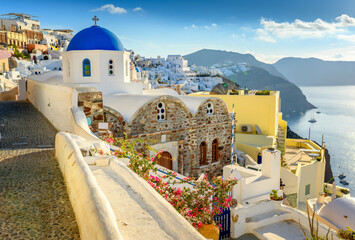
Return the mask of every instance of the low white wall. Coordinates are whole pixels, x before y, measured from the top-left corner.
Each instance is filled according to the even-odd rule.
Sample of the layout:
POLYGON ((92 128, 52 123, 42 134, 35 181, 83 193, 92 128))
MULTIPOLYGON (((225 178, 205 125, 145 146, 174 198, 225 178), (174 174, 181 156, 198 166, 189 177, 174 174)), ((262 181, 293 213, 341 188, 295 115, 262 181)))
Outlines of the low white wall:
POLYGON ((319 193, 324 191, 324 176, 325 162, 318 162, 316 161, 311 164, 300 166, 300 163, 297 169, 296 174, 299 178, 299 194, 298 201, 301 202, 305 203, 307 199, 317 198, 319 194, 319 193), (310 193, 307 195, 305 195, 305 191, 306 185, 310 185, 310 193))
POLYGON ((107 199, 99 187, 90 169, 85 162, 78 146, 69 133, 59 133, 56 135, 55 148, 56 156, 67 186, 70 200, 75 214, 79 229, 81 238, 86 240, 103 239, 118 240, 123 239, 118 229, 115 216, 111 207, 107 199))
POLYGON ((290 171, 282 167, 281 170, 281 177, 282 181, 285 186, 284 186, 283 190, 286 195, 291 194, 298 193, 299 187, 299 180, 298 176, 297 176, 290 171))
POLYGON ((75 89, 70 87, 50 84, 44 83, 29 79, 25 79, 27 80, 27 97, 30 102, 50 121, 57 130, 65 132, 69 132, 83 137, 89 139, 97 139, 97 137, 90 132, 78 125, 74 117, 72 112, 72 108, 76 108, 78 103, 78 95, 75 89))

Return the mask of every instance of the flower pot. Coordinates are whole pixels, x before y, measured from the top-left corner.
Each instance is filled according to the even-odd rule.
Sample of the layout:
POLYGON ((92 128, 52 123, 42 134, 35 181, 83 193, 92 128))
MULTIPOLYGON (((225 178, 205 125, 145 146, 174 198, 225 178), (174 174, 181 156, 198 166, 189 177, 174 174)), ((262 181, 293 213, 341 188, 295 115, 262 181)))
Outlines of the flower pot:
POLYGON ((219 230, 217 226, 213 223, 214 224, 202 224, 202 225, 198 230, 206 239, 210 239, 217 240, 219 239, 219 230))
POLYGON ((273 197, 270 197, 271 200, 276 201, 283 201, 283 198, 274 199, 273 197))

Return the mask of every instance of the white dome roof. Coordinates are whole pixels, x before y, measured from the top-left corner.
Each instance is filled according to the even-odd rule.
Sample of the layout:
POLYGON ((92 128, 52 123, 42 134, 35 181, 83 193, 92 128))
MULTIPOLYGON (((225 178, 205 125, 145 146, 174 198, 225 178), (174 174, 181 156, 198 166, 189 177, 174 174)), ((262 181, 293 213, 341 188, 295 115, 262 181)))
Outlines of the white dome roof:
POLYGON ((355 198, 351 197, 342 197, 344 198, 339 198, 335 199, 331 202, 324 206, 320 211, 319 216, 320 216, 327 220, 339 228, 345 229, 348 227, 352 228, 350 229, 355 229, 355 198))

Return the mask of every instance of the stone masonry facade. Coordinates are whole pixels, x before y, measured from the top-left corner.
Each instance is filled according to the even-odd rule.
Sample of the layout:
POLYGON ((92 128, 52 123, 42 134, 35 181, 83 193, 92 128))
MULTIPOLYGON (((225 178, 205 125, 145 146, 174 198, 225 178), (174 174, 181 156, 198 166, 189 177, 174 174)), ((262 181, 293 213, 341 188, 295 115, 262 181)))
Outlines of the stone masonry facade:
POLYGON ((86 117, 91 119, 91 125, 96 131, 98 121, 99 122, 103 122, 104 118, 103 102, 102 97, 102 93, 97 91, 80 91, 80 89, 77 89, 78 93, 78 106, 82 108, 86 116, 86 117))
MULTIPOLYGON (((91 118, 92 122, 91 126, 95 131, 98 122, 111 122, 109 130, 112 132, 114 137, 123 138, 125 133, 130 140, 141 139, 149 140, 155 144, 161 143, 162 137, 166 138, 166 142, 178 142, 178 173, 189 176, 197 177, 202 173, 212 176, 221 175, 223 166, 230 164, 231 160, 231 143, 232 117, 223 101, 217 98, 206 98, 200 105, 195 113, 191 113, 185 104, 178 98, 166 96, 162 96, 148 102, 140 108, 128 122, 124 120, 123 115, 114 109, 103 105, 102 92, 89 91, 78 93, 78 104, 83 110, 86 116, 91 118), (200 163, 201 159, 201 152, 200 146, 202 142, 206 142, 207 164, 202 166, 200 163), (157 107, 158 103, 163 103, 165 107, 165 119, 160 121, 157 118, 158 111, 157 107), (214 140, 218 142, 218 148, 217 161, 212 162, 212 143, 214 140), (208 104, 212 104, 213 114, 207 114, 208 104)), ((138 151, 148 153, 144 146, 138 145, 138 151)))
MULTIPOLYGON (((160 143, 164 134, 166 138, 166 142, 178 141, 178 173, 190 176, 196 177, 203 173, 210 176, 221 174, 223 166, 230 164, 231 152, 231 135, 232 125, 231 120, 232 116, 228 112, 227 108, 224 102, 217 98, 207 98, 199 107, 195 114, 191 113, 182 101, 176 98, 167 96, 163 96, 158 99, 149 102, 142 106, 127 123, 119 112, 104 106, 105 115, 105 120, 113 123, 111 130, 115 137, 123 137, 123 133, 127 134, 127 137, 132 140, 137 139, 143 139, 151 141, 155 143, 160 143), (207 165, 200 166, 200 144, 204 141, 207 146, 207 165), (164 121, 157 120, 157 106, 159 102, 164 103, 166 112, 166 117, 164 121), (212 163, 212 142, 216 139, 218 143, 218 161, 212 163), (212 104, 214 110, 213 114, 207 114, 207 104, 212 104)), ((137 149, 143 152, 145 149, 137 149)))

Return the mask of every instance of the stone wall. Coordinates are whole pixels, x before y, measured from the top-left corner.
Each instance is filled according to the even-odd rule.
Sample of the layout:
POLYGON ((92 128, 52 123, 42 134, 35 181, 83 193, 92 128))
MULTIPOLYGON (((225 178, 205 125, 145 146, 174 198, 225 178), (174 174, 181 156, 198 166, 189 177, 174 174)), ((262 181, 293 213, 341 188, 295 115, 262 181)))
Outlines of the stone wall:
POLYGON ((112 132, 114 137, 123 137, 124 127, 125 123, 124 119, 120 113, 119 113, 115 110, 106 106, 104 106, 104 121, 107 122, 111 122, 112 124, 109 130, 112 132))
POLYGON ((232 128, 231 121, 229 118, 228 110, 225 104, 222 100, 215 98, 208 100, 201 105, 194 117, 196 129, 196 146, 193 147, 196 161, 192 161, 192 172, 202 172, 208 175, 219 175, 222 173, 222 169, 224 165, 230 164, 231 150, 231 132, 232 128), (207 145, 207 159, 208 165, 200 167, 200 145, 204 140, 207 145), (216 139, 218 143, 218 162, 212 162, 212 142, 216 139), (207 104, 212 104, 214 113, 209 115, 207 113, 207 104))
POLYGON ((103 122, 104 120, 104 113, 103 106, 102 93, 97 91, 87 91, 79 89, 75 89, 78 91, 78 106, 82 108, 84 112, 86 117, 91 119, 91 125, 96 131, 98 122, 103 122))
MULTIPOLYGON (((196 177, 201 173, 205 173, 209 175, 220 175, 224 165, 230 164, 231 148, 231 117, 224 102, 217 98, 209 98, 201 104, 196 113, 192 114, 182 101, 174 97, 163 96, 144 105, 140 109, 132 118, 128 123, 123 120, 122 115, 115 111, 105 107, 105 114, 107 121, 111 121, 114 123, 111 129, 115 137, 122 137, 124 132, 127 134, 128 138, 132 140, 140 138, 148 140, 156 144, 160 143, 163 135, 166 135, 166 142, 177 141, 178 145, 177 169, 178 173, 196 177), (200 144, 204 140, 207 144, 207 165, 200 166, 200 144), (160 101, 165 104, 166 116, 164 121, 157 120, 157 105, 160 101), (218 142, 218 162, 212 163, 212 142, 216 138, 218 142), (207 114, 207 106, 210 102, 213 106, 214 114, 207 114)), ((141 152, 145 149, 137 149, 141 152)))

